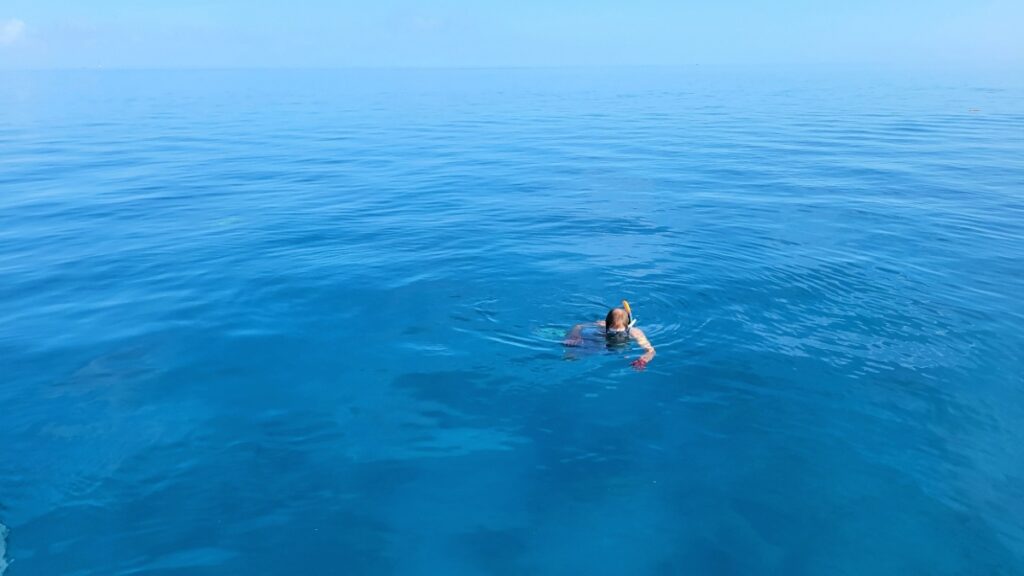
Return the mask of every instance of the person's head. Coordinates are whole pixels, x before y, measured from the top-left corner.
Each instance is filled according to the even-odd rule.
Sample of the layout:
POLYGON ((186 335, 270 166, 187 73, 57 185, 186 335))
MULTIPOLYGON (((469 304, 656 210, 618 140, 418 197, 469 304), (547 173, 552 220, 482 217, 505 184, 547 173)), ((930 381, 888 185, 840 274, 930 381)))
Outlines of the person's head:
POLYGON ((627 344, 629 337, 629 328, 630 320, 629 315, 624 309, 618 308, 613 308, 607 313, 605 321, 605 335, 607 342, 608 348, 619 348, 627 344))
POLYGON ((606 331, 613 330, 622 330, 627 328, 629 323, 629 316, 625 310, 621 308, 613 308, 607 313, 605 321, 606 325, 606 331))

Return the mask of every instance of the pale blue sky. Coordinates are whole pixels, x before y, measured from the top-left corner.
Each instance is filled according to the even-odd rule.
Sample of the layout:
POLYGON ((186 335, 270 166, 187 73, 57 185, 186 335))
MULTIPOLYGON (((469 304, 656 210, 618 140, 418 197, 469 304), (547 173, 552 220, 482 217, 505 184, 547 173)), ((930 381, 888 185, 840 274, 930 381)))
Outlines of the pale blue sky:
POLYGON ((494 0, 489 2, 388 0, 365 2, 311 0, 0 0, 0 68, 164 67, 511 66, 606 65, 762 65, 859 64, 904 67, 1022 67, 1024 57, 1024 0, 878 0, 818 2, 803 0, 708 2, 649 0, 613 2, 602 0, 494 0))

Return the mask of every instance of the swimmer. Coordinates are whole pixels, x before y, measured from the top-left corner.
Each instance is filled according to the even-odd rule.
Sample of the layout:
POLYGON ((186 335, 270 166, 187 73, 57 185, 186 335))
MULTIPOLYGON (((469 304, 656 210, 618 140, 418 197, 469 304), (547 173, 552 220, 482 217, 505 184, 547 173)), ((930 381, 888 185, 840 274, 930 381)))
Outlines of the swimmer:
POLYGON ((643 370, 655 355, 655 350, 642 330, 635 327, 636 321, 632 316, 628 301, 622 300, 623 308, 612 308, 606 316, 605 320, 598 320, 590 324, 577 324, 568 332, 563 344, 571 347, 580 346, 583 342, 583 331, 586 326, 596 326, 602 331, 609 347, 626 345, 630 339, 634 341, 646 352, 630 364, 637 370, 643 370))

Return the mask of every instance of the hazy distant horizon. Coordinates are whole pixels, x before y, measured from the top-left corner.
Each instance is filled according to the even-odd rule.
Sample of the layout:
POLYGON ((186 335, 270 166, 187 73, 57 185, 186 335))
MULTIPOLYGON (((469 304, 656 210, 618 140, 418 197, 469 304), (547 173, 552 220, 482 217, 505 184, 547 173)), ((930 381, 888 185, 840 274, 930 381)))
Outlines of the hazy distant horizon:
POLYGON ((771 4, 753 0, 726 6, 646 0, 622 6, 607 2, 501 2, 472 7, 448 0, 426 6, 404 0, 394 0, 366 6, 311 0, 299 8, 283 2, 265 2, 253 7, 238 0, 185 1, 172 5, 137 5, 124 0, 99 0, 87 6, 65 1, 12 0, 0 7, 0 69, 317 68, 493 68, 658 66, 878 66, 899 69, 1024 69, 1024 36, 1016 29, 1024 19, 1024 3, 1001 0, 978 2, 938 1, 921 7, 907 1, 820 5, 800 0, 786 0, 771 4))
POLYGON ((234 72, 278 71, 285 72, 313 72, 378 71, 383 72, 420 71, 537 71, 541 70, 560 71, 600 71, 659 70, 685 72, 753 73, 770 74, 794 73, 809 74, 847 74, 855 72, 873 73, 881 76, 913 73, 917 75, 967 77, 973 74, 984 76, 996 75, 1016 80, 1016 74, 1024 72, 1024 63, 1009 63, 984 66, 919 66, 837 62, 819 64, 783 63, 761 64, 623 64, 610 65, 594 64, 480 65, 383 65, 293 66, 248 65, 202 66, 194 65, 105 66, 0 67, 0 73, 67 72, 234 72))

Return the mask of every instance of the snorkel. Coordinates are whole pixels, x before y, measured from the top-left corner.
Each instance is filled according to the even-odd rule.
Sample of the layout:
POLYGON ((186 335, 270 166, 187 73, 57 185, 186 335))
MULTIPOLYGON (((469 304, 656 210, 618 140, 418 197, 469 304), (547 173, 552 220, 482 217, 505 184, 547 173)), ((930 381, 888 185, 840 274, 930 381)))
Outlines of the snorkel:
POLYGON ((636 323, 636 319, 632 315, 631 308, 627 300, 622 300, 622 305, 627 314, 627 330, 633 327, 636 323))

